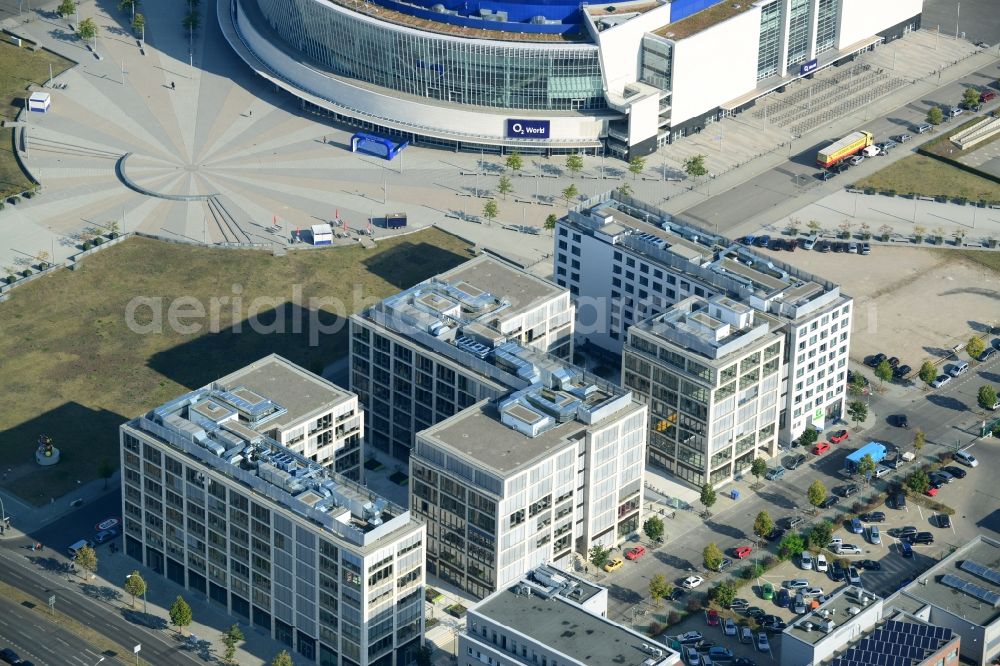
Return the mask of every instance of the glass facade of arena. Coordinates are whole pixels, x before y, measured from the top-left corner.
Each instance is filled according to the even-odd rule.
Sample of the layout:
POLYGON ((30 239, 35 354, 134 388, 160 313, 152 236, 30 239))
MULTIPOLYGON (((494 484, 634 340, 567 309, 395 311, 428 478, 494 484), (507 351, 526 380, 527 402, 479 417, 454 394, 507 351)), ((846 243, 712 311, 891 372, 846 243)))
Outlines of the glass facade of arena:
POLYGON ((409 30, 390 23, 372 23, 345 9, 310 0, 257 0, 260 9, 273 29, 293 48, 303 52, 337 75, 421 97, 483 107, 548 110, 585 110, 605 108, 597 45, 548 45, 455 38, 439 34, 409 30))
POLYGON ((673 49, 673 44, 655 35, 648 34, 643 36, 641 55, 641 81, 665 91, 671 90, 671 85, 673 49))
POLYGON ((811 0, 792 0, 790 7, 788 41, 788 53, 786 63, 788 67, 798 63, 805 62, 809 56, 811 5, 811 0))
POLYGON ((781 2, 774 2, 761 9, 760 35, 759 40, 758 67, 757 79, 760 80, 777 74, 780 59, 782 24, 781 2))
POLYGON ((835 48, 835 44, 839 4, 839 0, 820 0, 818 10, 817 32, 816 45, 816 53, 820 54, 835 48))

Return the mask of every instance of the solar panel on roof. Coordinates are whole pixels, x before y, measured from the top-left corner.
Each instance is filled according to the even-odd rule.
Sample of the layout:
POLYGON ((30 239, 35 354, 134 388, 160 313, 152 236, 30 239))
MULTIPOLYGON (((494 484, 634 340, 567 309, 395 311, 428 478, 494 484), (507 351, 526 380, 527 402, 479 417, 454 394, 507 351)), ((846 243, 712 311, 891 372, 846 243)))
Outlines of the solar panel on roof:
POLYGON ((966 560, 961 563, 959 568, 981 577, 996 585, 1000 585, 1000 572, 971 560, 966 560))

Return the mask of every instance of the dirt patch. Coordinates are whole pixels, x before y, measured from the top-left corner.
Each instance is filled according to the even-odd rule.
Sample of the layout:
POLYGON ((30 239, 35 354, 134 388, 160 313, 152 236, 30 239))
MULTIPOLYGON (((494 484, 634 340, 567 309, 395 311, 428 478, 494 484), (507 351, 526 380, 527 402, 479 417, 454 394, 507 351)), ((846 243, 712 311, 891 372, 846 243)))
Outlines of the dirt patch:
POLYGON ((973 333, 982 331, 985 324, 1000 324, 1000 273, 988 265, 968 257, 974 253, 902 247, 874 246, 870 256, 802 251, 778 254, 781 260, 840 284, 843 292, 855 298, 850 356, 859 363, 867 356, 880 352, 898 357, 916 370, 925 359, 938 360, 944 352, 967 340, 973 333))

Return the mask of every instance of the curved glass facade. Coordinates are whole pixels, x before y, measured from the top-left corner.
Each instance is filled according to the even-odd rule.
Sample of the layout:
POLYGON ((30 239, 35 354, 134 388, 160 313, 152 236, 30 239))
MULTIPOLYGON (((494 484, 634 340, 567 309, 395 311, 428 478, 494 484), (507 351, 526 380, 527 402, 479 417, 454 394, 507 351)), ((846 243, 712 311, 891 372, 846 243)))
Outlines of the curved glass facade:
POLYGON ((547 45, 459 38, 407 29, 388 22, 373 23, 346 9, 315 0, 255 0, 272 29, 291 47, 304 53, 337 75, 420 97, 478 106, 498 108, 552 110, 584 110, 606 108, 597 45, 547 45))

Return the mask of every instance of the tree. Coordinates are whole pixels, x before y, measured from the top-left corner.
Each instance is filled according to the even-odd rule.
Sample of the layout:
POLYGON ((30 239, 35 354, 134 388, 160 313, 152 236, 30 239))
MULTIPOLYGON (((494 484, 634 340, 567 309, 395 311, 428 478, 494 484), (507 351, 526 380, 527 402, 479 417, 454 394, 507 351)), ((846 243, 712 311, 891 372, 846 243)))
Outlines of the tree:
POLYGON ((182 596, 178 596, 169 611, 169 615, 171 623, 178 628, 179 632, 183 634, 184 627, 189 626, 192 622, 192 611, 188 603, 184 600, 182 596))
POLYGON ((131 10, 134 17, 135 10, 139 3, 139 0, 119 0, 118 5, 119 10, 127 11, 131 10))
POLYGON ((224 661, 228 664, 235 664, 235 656, 237 644, 245 639, 244 635, 237 625, 233 624, 226 632, 222 634, 220 639, 225 646, 224 661))
POLYGON ((870 454, 866 454, 858 463, 857 468, 857 473, 867 480, 874 474, 876 467, 876 463, 870 454))
POLYGON ((970 109, 979 105, 980 101, 980 90, 970 87, 965 89, 963 96, 963 102, 966 107, 970 109))
POLYGON ((75 563, 83 571, 89 574, 93 574, 96 570, 98 566, 98 561, 95 550, 89 546, 84 546, 78 550, 75 559, 75 563))
POLYGON ((821 223, 816 220, 810 220, 807 225, 810 231, 813 235, 817 235, 821 230, 821 223))
POLYGON ((617 189, 618 193, 624 196, 631 196, 633 193, 632 187, 626 183, 628 182, 622 182, 617 189))
POLYGON ((766 510, 762 510, 757 515, 754 522, 754 532, 758 537, 763 538, 769 537, 774 528, 774 521, 766 510))
POLYGON ((805 549, 805 543, 801 535, 797 533, 790 533, 783 537, 779 545, 779 557, 786 560, 800 555, 805 549))
POLYGON ((561 191, 561 196, 565 201, 568 208, 570 202, 578 196, 579 192, 578 188, 572 182, 570 185, 561 191))
POLYGON ((712 571, 717 571, 720 566, 723 559, 723 555, 721 551, 715 543, 708 543, 703 550, 703 563, 706 568, 712 571))
POLYGON ((553 231, 557 225, 558 217, 554 214, 549 214, 546 218, 544 223, 544 227, 546 230, 553 231))
POLYGON ((499 211, 497 203, 492 198, 484 204, 483 216, 491 223, 498 215, 499 211))
POLYGON ((715 503, 717 498, 716 493, 710 483, 707 483, 702 486, 699 500, 704 506, 706 510, 706 514, 710 515, 709 510, 715 503))
POLYGON ((657 516, 652 516, 643 523, 643 531, 650 540, 655 541, 662 539, 664 532, 664 523, 662 519, 657 516))
POLYGON ((857 424, 866 420, 868 413, 868 408, 864 402, 856 400, 849 403, 847 411, 852 420, 857 424))
POLYGON ((497 188, 498 192, 499 192, 503 195, 505 200, 507 194, 513 191, 513 186, 511 181, 509 177, 505 176, 500 176, 497 188))
POLYGON ((572 175, 574 178, 583 168, 584 164, 583 157, 578 154, 569 154, 566 159, 565 165, 567 169, 572 175))
POLYGON ((91 18, 85 18, 78 23, 77 32, 78 36, 85 41, 96 40, 99 30, 99 29, 95 21, 91 18))
POLYGON ((610 549, 604 547, 599 544, 592 546, 589 554, 591 563, 598 568, 603 567, 610 557, 610 549))
POLYGON ((913 448, 919 453, 922 449, 925 443, 925 434, 923 430, 917 429, 914 433, 913 448))
POLYGON ((515 172, 520 171, 523 166, 523 159, 517 151, 512 151, 507 157, 505 161, 505 166, 515 172))
POLYGON ((852 225, 850 221, 845 219, 839 226, 840 232, 840 238, 845 239, 849 239, 851 236, 851 231, 852 225))
POLYGON ((851 381, 848 386, 848 391, 850 395, 855 396, 863 395, 867 384, 865 377, 859 372, 855 372, 852 377, 851 381))
POLYGON ((874 371, 874 375, 880 382, 880 388, 884 383, 886 381, 890 381, 893 376, 893 369, 887 360, 882 360, 877 366, 874 371))
POLYGON ((925 361, 921 366, 918 375, 921 380, 928 384, 934 381, 937 375, 937 368, 931 361, 925 361))
POLYGON ((800 436, 799 441, 800 446, 807 448, 812 446, 818 439, 819 434, 817 430, 810 425, 800 436))
POLYGON ((708 172, 705 163, 706 156, 699 154, 687 158, 684 162, 684 171, 690 176, 696 178, 706 175, 708 172))
POLYGON ((711 599, 721 606, 727 608, 732 604, 736 597, 738 590, 735 584, 729 582, 723 581, 710 590, 709 595, 711 599))
POLYGON ((147 584, 141 576, 138 571, 134 571, 126 577, 126 581, 124 587, 125 591, 130 594, 132 598, 131 605, 134 608, 135 601, 136 597, 143 596, 146 592, 147 588, 147 584))
POLYGON ((965 349, 969 356, 976 360, 985 350, 985 343, 978 336, 973 336, 967 343, 965 349))
POLYGON ((765 459, 758 457, 752 461, 750 468, 751 473, 757 480, 758 486, 760 477, 766 474, 767 470, 767 464, 765 459))
POLYGON ((649 582, 649 594, 655 605, 659 608, 661 599, 669 596, 672 591, 672 586, 662 574, 655 574, 649 582))
POLYGON ((884 224, 879 227, 879 232, 883 240, 887 241, 889 237, 893 230, 892 227, 886 224, 884 224))
POLYGON ((144 29, 146 24, 146 20, 143 13, 136 13, 132 21, 131 26, 134 32, 138 32, 143 40, 144 42, 144 29))
POLYGON ((275 656, 271 662, 271 666, 295 666, 291 656, 287 650, 283 650, 275 656))
POLYGON ((933 125, 940 125, 943 121, 943 114, 940 108, 936 107, 931 107, 927 113, 926 120, 927 118, 927 122, 933 125))
POLYGON ((76 3, 72 0, 62 0, 56 11, 60 16, 64 18, 75 13, 76 9, 76 3))
POLYGON ((108 484, 108 480, 113 476, 115 469, 114 465, 106 458, 104 458, 99 465, 97 473, 99 478, 104 479, 104 488, 106 489, 108 484))
POLYGON ((923 493, 928 489, 930 482, 927 474, 924 470, 918 469, 913 472, 906 478, 905 483, 908 488, 914 492, 919 493, 923 493))
POLYGON ((812 482, 807 490, 807 496, 809 503, 818 508, 826 498, 828 493, 824 484, 818 479, 812 482))
POLYGON ((824 520, 812 527, 809 533, 809 543, 811 547, 824 548, 829 544, 832 537, 833 530, 833 526, 830 521, 824 520))
POLYGON ((637 156, 630 161, 628 167, 629 172, 633 174, 634 181, 636 177, 644 171, 646 162, 644 158, 637 156))
POLYGON ((997 402, 997 392, 992 386, 984 385, 979 388, 977 399, 980 407, 991 410, 994 409, 997 402))
POLYGON ((194 11, 190 11, 185 16, 182 22, 183 27, 191 31, 197 30, 200 25, 200 15, 194 11))

